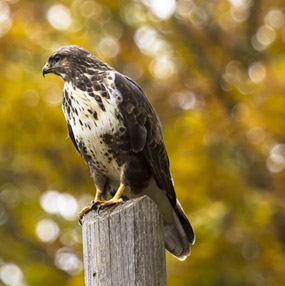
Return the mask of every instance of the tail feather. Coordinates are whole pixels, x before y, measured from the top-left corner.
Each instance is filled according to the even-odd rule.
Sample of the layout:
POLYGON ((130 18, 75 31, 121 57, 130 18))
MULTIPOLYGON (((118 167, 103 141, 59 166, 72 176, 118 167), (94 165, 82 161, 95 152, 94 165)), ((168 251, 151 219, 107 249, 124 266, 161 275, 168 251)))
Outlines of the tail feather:
POLYGON ((192 227, 190 222, 185 214, 185 213, 180 203, 177 198, 176 202, 176 206, 175 210, 181 224, 188 238, 188 241, 193 245, 195 242, 195 235, 192 227))
POLYGON ((194 244, 195 240, 195 236, 192 227, 183 210, 178 200, 177 199, 177 204, 175 210, 173 210, 173 224, 164 224, 164 230, 165 246, 167 250, 177 258, 182 261, 186 259, 190 254, 190 247, 189 243, 194 244))
POLYGON ((164 226, 164 230, 165 246, 168 251, 177 258, 182 261, 186 259, 190 254, 190 249, 189 240, 183 227, 175 211, 173 211, 173 214, 174 220, 173 224, 169 224, 164 226))
POLYGON ((185 214, 178 200, 171 201, 165 192, 157 186, 155 180, 152 180, 146 189, 144 189, 143 194, 149 196, 157 205, 163 217, 164 225, 164 231, 165 245, 166 249, 176 257, 181 260, 185 260, 190 254, 190 247, 189 243, 194 244, 195 240, 195 236, 192 227, 185 214))
POLYGON ((186 248, 182 244, 173 225, 166 225, 164 229, 165 242, 165 246, 168 251, 173 255, 181 260, 185 260, 188 255, 189 257, 190 251, 190 249, 188 245, 186 248))

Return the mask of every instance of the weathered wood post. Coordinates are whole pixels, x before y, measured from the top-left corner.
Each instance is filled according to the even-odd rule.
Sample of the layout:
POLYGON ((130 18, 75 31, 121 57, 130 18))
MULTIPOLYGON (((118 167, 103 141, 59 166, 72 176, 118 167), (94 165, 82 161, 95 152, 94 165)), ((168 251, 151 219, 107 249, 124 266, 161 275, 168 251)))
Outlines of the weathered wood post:
POLYGON ((83 236, 83 247, 85 280, 85 286, 163 286, 167 285, 166 276, 165 251, 163 235, 163 225, 162 218, 155 203, 149 198, 145 196, 134 200, 126 201, 123 205, 119 205, 102 210, 99 215, 94 211, 90 212, 84 217, 82 230, 83 236))

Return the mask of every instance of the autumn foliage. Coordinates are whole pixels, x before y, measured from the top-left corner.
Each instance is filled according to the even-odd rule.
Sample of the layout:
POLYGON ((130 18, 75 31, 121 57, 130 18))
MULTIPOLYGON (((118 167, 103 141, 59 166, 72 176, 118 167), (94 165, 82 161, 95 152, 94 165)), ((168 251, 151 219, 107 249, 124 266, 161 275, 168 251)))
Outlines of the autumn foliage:
POLYGON ((141 85, 160 117, 177 195, 191 221, 197 237, 191 256, 183 263, 167 255, 168 285, 231 286, 241 285, 252 286, 263 285, 280 286, 285 284, 285 68, 285 26, 283 1, 237 0, 219 1, 170 0, 96 1, 70 0, 57 1, 0 0, 0 9, 0 243, 0 285, 55 285, 84 286, 82 258, 81 229, 77 224, 77 212, 94 198, 95 190, 87 168, 67 137, 66 123, 60 107, 63 81, 57 77, 42 78, 41 70, 51 52, 62 45, 75 44, 82 46, 123 73, 131 77, 141 85))

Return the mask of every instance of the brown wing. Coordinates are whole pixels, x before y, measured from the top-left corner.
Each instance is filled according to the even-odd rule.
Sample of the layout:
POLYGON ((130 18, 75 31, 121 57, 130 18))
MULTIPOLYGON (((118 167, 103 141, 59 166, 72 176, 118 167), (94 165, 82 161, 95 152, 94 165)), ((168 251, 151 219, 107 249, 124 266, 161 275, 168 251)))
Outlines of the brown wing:
POLYGON ((126 122, 129 133, 132 150, 136 153, 142 152, 158 186, 165 191, 173 207, 176 208, 176 197, 169 168, 169 161, 163 140, 161 130, 160 123, 151 105, 140 87, 132 80, 116 72, 115 82, 116 86, 123 96, 123 101, 119 106, 121 112, 126 122))
POLYGON ((164 190, 172 205, 181 223, 190 243, 194 243, 195 237, 192 227, 181 206, 177 200, 169 168, 169 161, 163 140, 160 123, 151 105, 139 85, 129 78, 117 73, 116 72, 115 82, 116 86, 123 96, 123 101, 119 106, 121 112, 126 122, 129 133, 132 150, 136 153, 142 152, 158 186, 160 189, 164 190))

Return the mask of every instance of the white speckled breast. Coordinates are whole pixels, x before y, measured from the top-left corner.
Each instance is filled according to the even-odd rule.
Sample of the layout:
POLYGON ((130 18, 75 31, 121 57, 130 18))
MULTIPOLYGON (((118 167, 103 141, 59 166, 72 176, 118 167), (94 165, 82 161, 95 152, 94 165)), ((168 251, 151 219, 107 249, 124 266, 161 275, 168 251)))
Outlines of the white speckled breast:
POLYGON ((81 142, 83 143, 87 150, 87 154, 92 157, 94 162, 98 161, 102 167, 104 165, 104 173, 113 181, 119 181, 120 175, 120 168, 115 159, 110 160, 110 155, 108 158, 107 154, 110 149, 103 141, 100 137, 106 133, 113 134, 119 130, 125 128, 123 124, 116 115, 118 112, 118 105, 122 100, 122 96, 119 91, 114 88, 114 81, 115 75, 113 71, 108 73, 108 77, 104 79, 104 82, 100 82, 101 86, 103 84, 108 94, 107 98, 102 96, 102 91, 97 91, 93 90, 92 94, 81 90, 78 88, 74 88, 71 83, 66 82, 64 86, 63 98, 63 103, 62 107, 66 120, 71 126, 77 145, 81 142))

